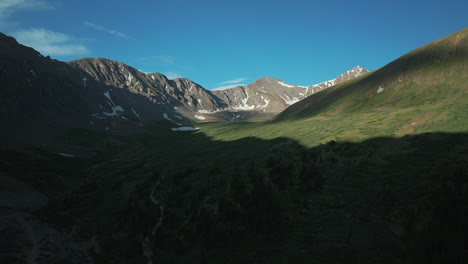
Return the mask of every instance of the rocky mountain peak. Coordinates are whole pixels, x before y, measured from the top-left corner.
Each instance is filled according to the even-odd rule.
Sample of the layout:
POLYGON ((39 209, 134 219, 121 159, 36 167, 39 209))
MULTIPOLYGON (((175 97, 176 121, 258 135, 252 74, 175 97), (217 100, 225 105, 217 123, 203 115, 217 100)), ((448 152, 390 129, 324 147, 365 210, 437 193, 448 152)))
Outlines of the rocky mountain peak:
POLYGON ((340 75, 335 79, 335 84, 336 84, 352 79, 360 76, 368 72, 368 70, 367 70, 361 66, 357 66, 340 75))

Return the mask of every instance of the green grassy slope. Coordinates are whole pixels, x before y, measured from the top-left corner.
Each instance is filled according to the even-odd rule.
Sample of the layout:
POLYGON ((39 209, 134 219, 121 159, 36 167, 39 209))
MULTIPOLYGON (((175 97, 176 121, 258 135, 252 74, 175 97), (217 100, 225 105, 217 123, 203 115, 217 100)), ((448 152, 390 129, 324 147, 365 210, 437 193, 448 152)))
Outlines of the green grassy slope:
POLYGON ((311 96, 293 105, 277 116, 272 122, 262 123, 202 124, 204 132, 218 140, 230 140, 250 136, 269 139, 281 136, 293 138, 308 146, 312 146, 332 140, 360 141, 377 136, 399 136, 437 131, 444 132, 459 132, 468 131, 468 29, 464 29, 414 50, 383 67, 358 78, 338 85, 311 96))
POLYGON ((467 28, 414 50, 383 67, 360 78, 334 87, 300 102, 292 106, 279 115, 276 119, 280 120, 309 117, 321 114, 345 114, 357 112, 395 110, 403 108, 423 108, 429 106, 448 107, 466 102, 468 85, 468 28, 467 28), (379 87, 384 90, 378 94, 379 87))

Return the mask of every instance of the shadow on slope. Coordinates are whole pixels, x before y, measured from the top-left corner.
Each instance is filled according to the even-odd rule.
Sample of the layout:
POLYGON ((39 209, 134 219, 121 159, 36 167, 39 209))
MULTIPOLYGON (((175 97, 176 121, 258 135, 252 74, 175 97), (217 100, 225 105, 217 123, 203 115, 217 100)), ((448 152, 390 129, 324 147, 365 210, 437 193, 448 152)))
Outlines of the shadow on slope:
MULTIPOLYGON (((399 138, 375 138, 360 143, 334 142, 307 149, 294 141, 284 138, 269 141, 249 138, 225 142, 213 141, 202 133, 173 133, 163 124, 157 122, 145 136, 122 145, 115 145, 113 151, 98 160, 61 157, 43 153, 35 157, 5 154, 1 157, 2 175, 18 183, 2 186, 2 193, 32 193, 30 187, 50 200, 40 208, 25 210, 20 203, 3 205, 9 229, 20 226, 26 216, 65 234, 71 234, 71 238, 51 240, 59 249, 73 242, 76 255, 59 254, 42 244, 33 249, 49 258, 91 261, 98 263, 138 263, 147 261, 144 252, 156 263, 433 263, 465 263, 468 259, 465 247, 468 237, 466 226, 468 212, 466 190, 468 182, 468 134, 431 133, 399 138), (42 163, 59 171, 41 177, 42 163), (68 183, 62 185, 46 184, 58 180, 68 183), (164 212, 153 201, 163 204, 164 212), (30 167, 24 165, 40 159, 30 167), (83 174, 82 180, 77 176, 81 170, 83 174)), ((9 241, 6 252, 10 261, 32 251, 31 238, 25 231, 15 233, 1 227, 2 237, 9 241)), ((42 234, 53 231, 35 225, 32 234, 42 234)))
POLYGON ((157 119, 163 119, 163 113, 172 113, 174 107, 179 107, 183 104, 163 93, 160 99, 167 99, 168 103, 164 104, 147 95, 138 94, 127 89, 117 87, 95 79, 90 74, 79 68, 73 67, 66 63, 43 56, 33 49, 20 44, 13 38, 0 33, 0 107, 0 122, 5 129, 0 129, 0 148, 24 148, 32 144, 49 144, 54 142, 57 129, 66 128, 78 128, 99 131, 111 130, 109 132, 122 134, 143 133, 139 122, 157 119))

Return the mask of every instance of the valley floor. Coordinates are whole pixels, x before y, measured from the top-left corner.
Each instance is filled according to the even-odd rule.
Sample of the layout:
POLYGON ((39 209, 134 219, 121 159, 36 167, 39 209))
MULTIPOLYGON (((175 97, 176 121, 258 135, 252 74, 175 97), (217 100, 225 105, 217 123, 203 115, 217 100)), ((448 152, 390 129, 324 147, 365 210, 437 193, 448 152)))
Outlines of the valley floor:
POLYGON ((450 122, 437 115, 416 119, 421 114, 416 110, 407 110, 406 119, 398 125, 395 120, 402 120, 402 114, 396 114, 394 119, 382 112, 362 113, 344 121, 330 115, 306 120, 291 120, 280 123, 205 123, 198 132, 173 132, 169 122, 151 123, 145 135, 128 137, 80 130, 64 130, 61 137, 62 144, 93 148, 97 153, 90 157, 71 152, 75 158, 32 148, 26 153, 2 152, 1 159, 2 193, 14 198, 2 206, 9 210, 2 212, 2 237, 7 238, 2 257, 11 263, 32 258, 38 263, 67 262, 72 260, 76 263, 148 263, 141 244, 145 238, 154 263, 439 263, 461 263, 468 258, 463 248, 468 236, 464 223, 468 214, 464 189, 468 181, 468 134, 451 132, 450 122), (428 125, 446 127, 449 133, 422 133, 428 125), (153 205, 151 197, 164 202, 164 215, 153 205), (156 224, 162 216, 162 225, 153 233, 156 224), (407 131, 402 123, 413 125, 407 131), (384 123, 390 125, 385 129, 380 129, 384 123), (153 188, 159 180, 161 186, 153 188))

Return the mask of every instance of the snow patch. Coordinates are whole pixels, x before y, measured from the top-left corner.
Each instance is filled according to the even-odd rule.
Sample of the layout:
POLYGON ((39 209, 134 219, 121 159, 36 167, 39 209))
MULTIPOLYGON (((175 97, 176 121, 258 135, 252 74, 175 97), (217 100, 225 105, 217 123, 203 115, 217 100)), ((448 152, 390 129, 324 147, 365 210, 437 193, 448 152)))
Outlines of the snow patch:
POLYGON ((131 82, 133 78, 133 76, 129 73, 128 77, 126 78, 127 80, 127 86, 130 85, 131 82))
POLYGON ((100 116, 98 116, 97 112, 96 114, 91 114, 92 117, 99 119, 106 119, 100 116))
POLYGON ((179 127, 177 128, 171 128, 172 131, 195 131, 199 129, 200 128, 188 127, 179 127))
POLYGON ((115 104, 111 98, 109 91, 108 91, 104 93, 104 97, 105 95, 109 100, 110 101, 111 101, 114 106, 115 104))
POLYGON ((201 109, 203 110, 199 110, 196 112, 203 114, 211 114, 216 113, 222 111, 221 109, 215 109, 214 111, 212 110, 207 110, 201 109))
MULTIPOLYGON (((104 112, 102 113, 108 116, 113 116, 118 115, 118 111, 125 112, 125 111, 122 107, 115 104, 112 99, 109 91, 108 91, 104 93, 104 95, 109 101, 107 102, 112 109, 112 112, 108 113, 106 112, 104 112)), ((99 105, 101 108, 103 107, 99 105)))
POLYGON ((238 106, 232 107, 233 109, 240 110, 253 110, 255 107, 255 105, 248 106, 247 102, 249 98, 248 92, 247 94, 246 92, 247 97, 246 98, 241 100, 242 102, 242 104, 238 106))
POLYGON ((102 113, 108 116, 115 116, 120 114, 117 112, 125 112, 125 110, 120 106, 116 105, 111 107, 112 108, 112 112, 108 113, 109 112, 104 112, 102 113))
POLYGON ((290 85, 286 83, 282 82, 277 82, 281 85, 289 88, 293 88, 295 86, 291 85, 290 85))
POLYGON ((379 85, 379 89, 378 87, 377 93, 380 93, 384 91, 384 88, 380 86, 379 85))
POLYGON ((140 119, 142 118, 138 115, 138 114, 134 109, 131 109, 134 114, 140 119))
POLYGON ((205 120, 206 118, 204 116, 196 115, 194 117, 200 120, 205 120))
POLYGON ((291 105, 298 102, 299 100, 300 102, 300 99, 295 97, 291 98, 293 99, 290 98, 286 95, 285 95, 287 99, 286 99, 281 96, 280 97, 287 105, 291 105))
POLYGON ((66 157, 75 157, 77 156, 69 154, 63 153, 57 153, 60 155, 66 157))
POLYGON ((174 123, 178 125, 183 125, 181 124, 176 122, 170 118, 169 117, 167 113, 163 113, 163 118, 174 123))
POLYGON ((82 78, 82 79, 84 86, 87 86, 87 78, 85 77, 86 78, 82 78))
POLYGON ((262 100, 265 104, 259 107, 259 108, 263 108, 267 107, 270 101, 269 99, 265 98, 262 96, 261 97, 262 100))
POLYGON ((173 120, 169 118, 167 113, 163 113, 163 118, 170 121, 174 121, 173 120))
POLYGON ((325 88, 323 87, 328 88, 332 86, 335 85, 335 81, 336 81, 334 78, 333 80, 329 80, 318 84, 312 85, 313 87, 317 87, 321 89, 325 88))
POLYGON ((96 124, 92 121, 88 121, 93 125, 94 125, 96 124))
POLYGON ((200 113, 205 114, 215 113, 213 111, 207 110, 199 110, 196 112, 200 113))

